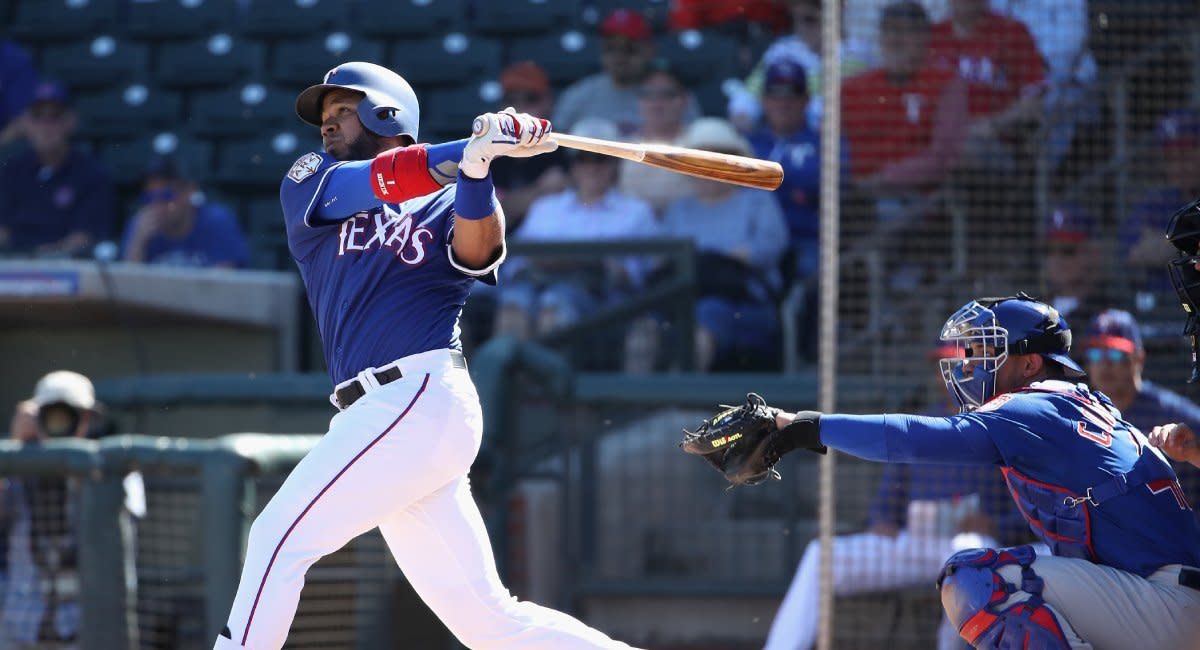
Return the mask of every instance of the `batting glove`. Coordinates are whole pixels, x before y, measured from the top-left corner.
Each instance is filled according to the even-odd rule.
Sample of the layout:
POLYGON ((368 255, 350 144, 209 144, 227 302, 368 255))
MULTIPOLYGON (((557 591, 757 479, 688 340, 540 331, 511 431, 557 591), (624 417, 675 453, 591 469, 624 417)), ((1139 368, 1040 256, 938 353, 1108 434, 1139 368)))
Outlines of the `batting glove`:
POLYGON ((483 178, 488 174, 491 160, 500 156, 527 157, 555 150, 559 144, 549 138, 552 129, 549 121, 523 113, 517 113, 510 108, 498 113, 486 113, 477 117, 473 125, 473 134, 464 149, 463 157, 459 166, 463 173, 472 178, 483 178))

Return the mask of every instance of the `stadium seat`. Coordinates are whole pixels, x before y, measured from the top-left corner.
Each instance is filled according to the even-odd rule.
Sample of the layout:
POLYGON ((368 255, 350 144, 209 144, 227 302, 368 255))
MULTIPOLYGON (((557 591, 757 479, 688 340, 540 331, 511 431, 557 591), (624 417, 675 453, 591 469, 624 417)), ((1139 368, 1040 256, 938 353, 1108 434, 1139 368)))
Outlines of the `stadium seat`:
POLYGON ((469 84, 455 88, 435 90, 425 97, 422 112, 421 141, 434 142, 469 137, 471 124, 474 118, 481 113, 500 108, 501 90, 495 80, 469 84))
POLYGON ((320 148, 320 140, 315 129, 289 128, 262 134, 257 137, 232 140, 221 144, 218 149, 213 179, 215 183, 230 188, 240 188, 248 190, 275 190, 294 162, 303 154, 320 148))
POLYGON ((557 25, 565 24, 578 14, 579 8, 574 0, 510 0, 506 2, 480 2, 475 4, 471 25, 472 32, 501 37, 507 37, 512 34, 530 32, 535 33, 548 31, 557 25))
POLYGON ((251 251, 251 266, 255 268, 282 270, 295 267, 288 250, 283 216, 277 192, 261 194, 254 194, 242 202, 241 212, 243 217, 244 229, 251 251))
POLYGON ((238 0, 140 0, 129 3, 124 20, 126 34, 133 38, 157 41, 192 38, 219 31, 226 31, 234 28, 238 10, 238 0))
POLYGON ((221 31, 202 38, 163 44, 159 50, 156 78, 161 85, 177 88, 205 86, 227 86, 249 78, 254 78, 262 72, 266 58, 265 45, 221 31))
POLYGON ((291 37, 300 37, 327 32, 344 23, 345 3, 340 0, 306 0, 302 2, 295 0, 251 0, 244 19, 244 30, 246 34, 269 39, 279 39, 291 37))
POLYGON ((294 111, 295 90, 283 90, 255 81, 249 82, 221 89, 193 93, 191 97, 188 125, 193 133, 207 137, 251 136, 269 131, 302 126, 294 111))
POLYGON ((510 47, 509 61, 531 60, 537 62, 546 72, 552 84, 557 86, 566 85, 600 70, 601 65, 599 44, 594 36, 575 29, 571 29, 559 33, 531 38, 514 40, 510 47))
POLYGON ((131 186, 139 184, 145 171, 148 159, 157 154, 172 154, 181 165, 183 173, 202 186, 207 183, 212 167, 212 144, 170 131, 163 131, 126 140, 105 140, 96 151, 112 174, 114 181, 120 185, 131 186))
POLYGON ((182 100, 178 94, 140 83, 133 83, 108 90, 81 96, 76 100, 76 107, 79 117, 81 136, 86 137, 104 138, 119 137, 132 137, 155 131, 177 128, 182 120, 182 100))
POLYGON ((18 40, 27 44, 87 37, 99 33, 107 32, 117 27, 122 0, 24 0, 17 4, 9 33, 18 40))
POLYGON ((466 2, 462 0, 360 0, 357 4, 350 22, 358 33, 371 37, 394 38, 398 36, 418 37, 464 30, 466 26, 466 2))
POLYGON ((585 24, 597 25, 609 13, 618 8, 635 10, 643 14, 651 24, 652 28, 658 31, 665 29, 670 7, 670 0, 586 0, 588 7, 580 12, 585 24))
POLYGON ((501 58, 501 47, 497 41, 454 32, 441 36, 419 40, 404 40, 397 42, 389 59, 389 67, 406 78, 411 84, 426 86, 443 86, 461 83, 465 80, 498 76, 501 58))
POLYGON ((150 57, 147 46, 106 35, 62 45, 49 45, 43 48, 40 67, 43 74, 60 81, 73 89, 107 88, 146 80, 150 57))
POLYGON ((286 86, 304 87, 321 81, 326 73, 335 66, 346 61, 366 61, 380 63, 384 60, 382 43, 343 32, 332 32, 327 34, 296 40, 280 42, 273 47, 272 64, 269 71, 275 81, 286 86))
POLYGON ((656 40, 657 54, 670 62, 688 85, 695 85, 717 78, 722 79, 739 75, 740 52, 738 43, 726 35, 713 31, 686 30, 664 35, 656 40))

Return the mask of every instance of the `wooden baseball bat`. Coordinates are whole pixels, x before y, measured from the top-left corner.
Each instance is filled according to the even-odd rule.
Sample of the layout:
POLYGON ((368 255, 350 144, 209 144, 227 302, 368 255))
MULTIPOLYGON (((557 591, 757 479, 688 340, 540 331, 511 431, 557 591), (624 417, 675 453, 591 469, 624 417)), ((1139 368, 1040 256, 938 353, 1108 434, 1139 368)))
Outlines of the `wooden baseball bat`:
MULTIPOLYGON (((783 178, 783 169, 778 163, 753 158, 660 144, 628 143, 557 133, 550 136, 564 147, 617 157, 689 175, 758 189, 773 190, 778 188, 783 178)), ((475 120, 475 135, 482 135, 488 128, 487 121, 475 120)))

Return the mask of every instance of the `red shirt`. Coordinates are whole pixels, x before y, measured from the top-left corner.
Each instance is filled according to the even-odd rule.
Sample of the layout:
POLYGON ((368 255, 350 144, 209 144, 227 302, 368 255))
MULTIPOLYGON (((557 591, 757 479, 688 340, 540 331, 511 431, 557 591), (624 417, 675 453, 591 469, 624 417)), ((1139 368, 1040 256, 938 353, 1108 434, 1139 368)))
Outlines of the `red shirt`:
POLYGON ((986 116, 1004 109, 1020 96, 1022 90, 1045 80, 1045 64, 1026 26, 1019 21, 991 12, 976 27, 972 35, 962 38, 955 35, 953 26, 949 19, 936 24, 931 31, 930 50, 935 59, 958 70, 961 77, 969 84, 969 110, 972 117, 986 116))
POLYGON ((848 141, 852 175, 858 177, 873 174, 888 164, 900 161, 925 151, 932 141, 934 116, 939 101, 948 84, 955 79, 955 72, 945 66, 925 64, 907 84, 895 85, 881 68, 867 71, 844 81, 842 91, 842 125, 848 141))

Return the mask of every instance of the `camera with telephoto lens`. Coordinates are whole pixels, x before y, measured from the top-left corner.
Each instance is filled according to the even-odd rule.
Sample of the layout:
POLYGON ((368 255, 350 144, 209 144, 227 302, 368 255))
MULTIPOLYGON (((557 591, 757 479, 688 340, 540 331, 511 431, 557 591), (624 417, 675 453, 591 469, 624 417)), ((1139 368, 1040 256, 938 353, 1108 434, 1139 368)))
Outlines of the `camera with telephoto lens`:
POLYGON ((75 435, 83 415, 79 409, 66 402, 57 402, 43 405, 38 409, 37 420, 39 432, 42 436, 50 438, 67 437, 75 435))

